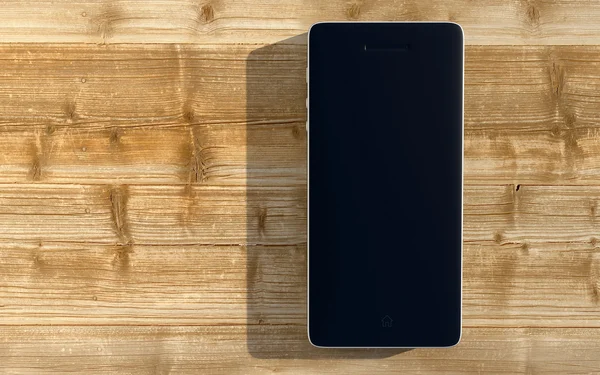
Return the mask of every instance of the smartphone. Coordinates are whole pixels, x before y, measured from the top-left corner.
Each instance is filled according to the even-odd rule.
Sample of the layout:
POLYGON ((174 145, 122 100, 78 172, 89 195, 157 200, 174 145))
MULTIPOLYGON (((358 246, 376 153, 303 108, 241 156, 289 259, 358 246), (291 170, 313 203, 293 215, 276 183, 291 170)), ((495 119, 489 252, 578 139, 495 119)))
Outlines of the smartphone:
POLYGON ((308 172, 308 334, 311 344, 320 347, 448 347, 458 343, 461 336, 462 266, 462 246, 464 34, 459 24, 447 22, 398 22, 376 23, 326 22, 312 25, 308 38, 307 104, 308 172))

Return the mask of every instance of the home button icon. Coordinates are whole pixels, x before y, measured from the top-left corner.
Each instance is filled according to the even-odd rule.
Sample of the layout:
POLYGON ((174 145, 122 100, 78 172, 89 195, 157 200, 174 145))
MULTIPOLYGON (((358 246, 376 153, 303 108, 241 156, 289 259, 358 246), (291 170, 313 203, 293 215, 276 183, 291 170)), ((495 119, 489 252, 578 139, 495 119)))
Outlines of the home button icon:
POLYGON ((387 328, 391 328, 392 326, 393 320, 389 315, 385 315, 381 320, 382 324, 382 327, 387 328))

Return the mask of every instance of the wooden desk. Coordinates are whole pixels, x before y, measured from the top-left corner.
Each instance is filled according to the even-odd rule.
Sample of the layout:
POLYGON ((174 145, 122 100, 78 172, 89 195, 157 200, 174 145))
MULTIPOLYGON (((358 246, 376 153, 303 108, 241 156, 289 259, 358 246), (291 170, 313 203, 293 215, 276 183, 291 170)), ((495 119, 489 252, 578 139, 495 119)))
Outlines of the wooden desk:
POLYGON ((226 374, 527 373, 600 373, 600 46, 600 1, 366 1, 216 0, 211 2, 126 0, 110 2, 62 1, 36 3, 0 2, 0 373, 154 373, 226 374), (463 24, 466 36, 465 120, 464 332, 462 341, 456 348, 402 352, 321 350, 310 347, 305 333, 306 181, 305 94, 306 32, 311 23, 322 20, 451 20, 463 24))

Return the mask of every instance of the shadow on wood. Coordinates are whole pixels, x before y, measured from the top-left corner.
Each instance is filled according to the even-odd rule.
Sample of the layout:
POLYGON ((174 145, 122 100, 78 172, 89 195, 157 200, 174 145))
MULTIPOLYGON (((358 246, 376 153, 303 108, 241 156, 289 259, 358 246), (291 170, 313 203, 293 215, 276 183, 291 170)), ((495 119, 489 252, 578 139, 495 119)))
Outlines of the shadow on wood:
POLYGON ((304 214, 300 220, 306 221, 306 178, 299 183, 296 177, 298 169, 306 173, 306 80, 306 47, 307 33, 256 50, 250 53, 247 60, 247 132, 247 231, 248 235, 247 258, 247 343, 250 354, 259 358, 306 358, 310 359, 353 358, 383 358, 404 352, 410 349, 328 349, 312 347, 308 339, 306 323, 306 229, 297 234, 297 228, 286 228, 280 218, 287 213, 276 204, 277 197, 269 196, 269 191, 261 192, 261 188, 267 187, 281 189, 284 196, 293 197, 304 214), (293 149, 282 148, 281 129, 288 129, 285 145, 296 144, 293 149), (264 156, 267 150, 277 158, 267 160, 264 156), (304 157, 294 157, 297 152, 302 152, 304 157), (299 290, 303 296, 294 296, 299 290), (281 236, 282 231, 288 231, 285 236, 281 236), (304 238, 299 244, 297 237, 304 238), (249 234, 258 232, 258 237, 249 234))

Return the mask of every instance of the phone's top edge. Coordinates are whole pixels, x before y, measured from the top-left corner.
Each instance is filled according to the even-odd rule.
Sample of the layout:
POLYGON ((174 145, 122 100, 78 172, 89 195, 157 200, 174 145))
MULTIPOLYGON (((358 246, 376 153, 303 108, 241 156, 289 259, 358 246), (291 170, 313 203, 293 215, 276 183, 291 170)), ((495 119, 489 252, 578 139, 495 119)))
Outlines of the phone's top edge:
POLYGON ((312 27, 317 25, 328 24, 452 24, 458 26, 463 29, 459 23, 452 21, 320 21, 313 24, 309 27, 309 32, 312 27))
POLYGON ((315 26, 321 25, 334 24, 444 24, 453 25, 458 27, 461 33, 464 42, 464 28, 459 23, 452 21, 321 21, 313 24, 309 27, 307 35, 307 40, 310 41, 310 36, 311 32, 315 26))

